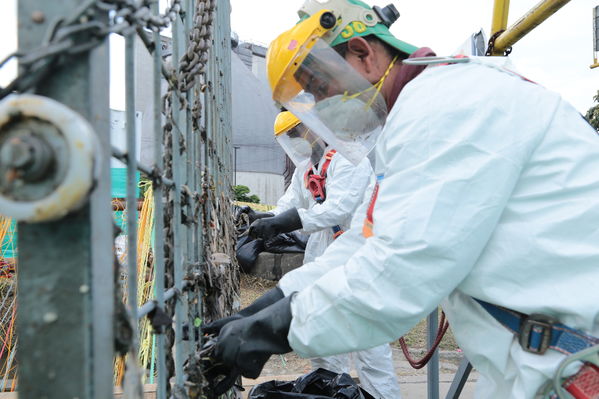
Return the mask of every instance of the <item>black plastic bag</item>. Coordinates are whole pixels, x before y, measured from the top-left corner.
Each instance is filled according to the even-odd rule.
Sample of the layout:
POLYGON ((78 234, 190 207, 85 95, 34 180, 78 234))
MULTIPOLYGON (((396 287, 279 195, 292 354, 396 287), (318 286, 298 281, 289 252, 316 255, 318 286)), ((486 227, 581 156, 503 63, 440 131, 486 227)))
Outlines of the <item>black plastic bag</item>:
POLYGON ((248 399, 374 399, 374 397, 357 385, 355 381, 346 373, 338 374, 325 369, 320 368, 312 372, 301 377, 294 381, 287 382, 274 380, 257 385, 249 392, 248 399))
POLYGON ((264 243, 262 239, 257 240, 251 239, 247 235, 238 239, 237 246, 236 254, 238 262, 243 273, 251 273, 254 267, 257 258, 259 254, 264 251, 264 243))
POLYGON ((276 236, 265 242, 264 251, 274 253, 304 253, 305 251, 307 240, 307 236, 297 231, 287 233, 283 233, 276 236))
POLYGON ((304 253, 306 246, 308 236, 297 231, 287 233, 283 233, 276 236, 265 242, 261 239, 253 239, 245 234, 249 226, 239 226, 237 230, 236 257, 243 273, 251 273, 254 268, 258 256, 261 252, 282 253, 304 253))

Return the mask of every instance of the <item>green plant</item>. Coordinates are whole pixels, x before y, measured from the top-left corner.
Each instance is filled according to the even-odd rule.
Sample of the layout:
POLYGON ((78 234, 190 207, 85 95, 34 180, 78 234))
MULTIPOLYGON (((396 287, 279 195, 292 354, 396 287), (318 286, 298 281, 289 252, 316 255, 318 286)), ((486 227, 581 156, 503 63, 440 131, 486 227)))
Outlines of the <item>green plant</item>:
POLYGON ((598 104, 591 107, 587 112, 585 116, 585 118, 594 129, 598 132, 599 132, 599 91, 597 91, 597 93, 593 98, 594 101, 598 103, 598 104))
POLYGON ((256 203, 260 203, 260 199, 257 195, 251 194, 253 195, 248 195, 250 191, 250 190, 247 186, 243 185, 235 185, 234 188, 235 199, 238 201, 245 202, 256 203))

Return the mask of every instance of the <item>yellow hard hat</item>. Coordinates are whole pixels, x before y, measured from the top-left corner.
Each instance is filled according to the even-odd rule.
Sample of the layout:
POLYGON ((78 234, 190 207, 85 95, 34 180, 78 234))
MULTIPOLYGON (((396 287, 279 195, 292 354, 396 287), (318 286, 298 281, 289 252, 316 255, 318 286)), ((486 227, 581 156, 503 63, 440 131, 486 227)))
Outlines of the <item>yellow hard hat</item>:
POLYGON ((287 132, 291 129, 297 126, 301 122, 298 118, 289 111, 283 111, 278 114, 275 121, 274 128, 274 135, 279 136, 287 132))
POLYGON ((321 10, 313 15, 298 23, 291 29, 278 36, 270 45, 266 57, 268 79, 271 87, 274 99, 280 102, 288 101, 303 89, 293 76, 302 63, 317 40, 323 36, 337 24, 337 19, 329 10, 321 10))

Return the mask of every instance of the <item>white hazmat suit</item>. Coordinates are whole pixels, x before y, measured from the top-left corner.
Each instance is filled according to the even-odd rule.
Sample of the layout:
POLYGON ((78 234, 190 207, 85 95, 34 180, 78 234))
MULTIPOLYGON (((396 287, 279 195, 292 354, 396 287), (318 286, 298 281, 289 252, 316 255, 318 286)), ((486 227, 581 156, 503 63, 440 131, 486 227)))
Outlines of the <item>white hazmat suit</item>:
POLYGON ((476 396, 482 398, 533 398, 540 385, 550 379, 564 355, 550 349, 543 356, 525 352, 512 334, 481 307, 472 297, 527 314, 540 313, 554 317, 569 326, 599 337, 599 137, 575 109, 556 94, 511 73, 499 71, 476 60, 471 63, 429 67, 405 87, 391 111, 377 146, 376 172, 380 187, 373 211, 373 237, 362 237, 362 224, 368 204, 362 204, 349 231, 333 243, 322 257, 284 276, 279 285, 289 292, 297 282, 318 280, 297 294, 291 304, 293 317, 288 336, 291 347, 303 357, 327 355, 368 348, 401 337, 442 302, 457 341, 475 368, 481 373, 476 396))
MULTIPOLYGON (((332 158, 327 170, 326 187, 326 200, 320 204, 316 202, 304 183, 305 170, 297 168, 293 174, 291 184, 271 212, 276 215, 292 208, 297 208, 303 227, 301 231, 310 234, 305 251, 304 263, 313 261, 316 257, 320 256, 333 241, 332 227, 338 225, 343 230, 347 230, 356 209, 370 193, 374 179, 370 162, 365 158, 357 167, 336 152, 332 158)), ((354 356, 357 371, 362 386, 376 398, 395 399, 400 397, 400 391, 392 360, 392 353, 388 343, 361 352, 312 359, 313 368, 321 367, 336 372, 350 372, 350 358, 354 356)), ((286 296, 306 285, 315 281, 317 277, 306 283, 305 276, 303 281, 298 281, 293 292, 280 287, 286 296)), ((319 164, 318 174, 324 162, 324 155, 319 164)))
MULTIPOLYGON (((305 186, 304 179, 305 170, 301 168, 296 168, 292 176, 291 182, 285 193, 277 202, 276 208, 270 211, 275 216, 291 208, 296 208, 302 223, 302 231, 309 234, 304 257, 304 263, 312 262, 316 257, 320 256, 333 241, 332 226, 339 225, 343 231, 348 229, 353 215, 356 209, 362 202, 365 191, 374 178, 370 162, 366 159, 356 166, 351 163, 339 154, 335 152, 327 169, 326 188, 326 201, 318 204, 305 186)), ((325 159, 323 154, 316 173, 320 173, 325 159)), ((330 150, 326 149, 325 154, 330 150)))

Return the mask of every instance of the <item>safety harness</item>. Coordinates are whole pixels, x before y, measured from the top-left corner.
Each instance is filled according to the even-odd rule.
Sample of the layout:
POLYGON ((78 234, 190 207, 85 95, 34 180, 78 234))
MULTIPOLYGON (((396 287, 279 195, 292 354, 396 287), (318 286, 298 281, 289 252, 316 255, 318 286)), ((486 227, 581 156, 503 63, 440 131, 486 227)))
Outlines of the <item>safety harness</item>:
MULTIPOLYGON (((540 355, 544 354, 549 348, 569 356, 599 345, 599 338, 587 334, 579 330, 566 326, 550 316, 539 314, 528 315, 474 298, 491 316, 516 336, 522 349, 527 352, 540 355)), ((576 398, 585 399, 593 399, 599 397, 599 366, 586 361, 580 371, 563 383, 562 387, 576 398)), ((548 389, 542 397, 556 398, 557 396, 553 389, 548 389)))
POLYGON ((481 306, 501 324, 517 336, 522 349, 528 352, 541 355, 545 353, 548 349, 553 349, 567 355, 572 354, 599 344, 599 338, 594 337, 560 323, 555 318, 540 314, 534 314, 528 315, 518 312, 476 299, 475 299, 481 306))
MULTIPOLYGON (((337 150, 331 150, 326 153, 324 162, 321 169, 320 174, 315 174, 311 164, 304 176, 304 182, 306 187, 312 195, 315 201, 319 204, 323 203, 326 199, 326 183, 327 171, 333 157, 337 150)), ((344 232, 339 225, 332 226, 333 235, 333 239, 337 238, 344 232)))

